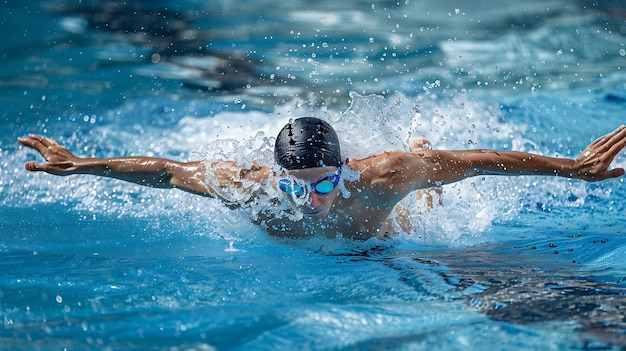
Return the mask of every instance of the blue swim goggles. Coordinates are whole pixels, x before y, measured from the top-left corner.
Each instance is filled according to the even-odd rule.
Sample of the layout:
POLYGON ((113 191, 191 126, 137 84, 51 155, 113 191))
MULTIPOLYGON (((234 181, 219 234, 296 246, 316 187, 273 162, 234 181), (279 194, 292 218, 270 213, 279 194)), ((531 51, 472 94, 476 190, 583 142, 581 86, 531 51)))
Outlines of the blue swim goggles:
POLYGON ((330 172, 325 174, 315 182, 302 185, 291 179, 280 179, 278 183, 280 189, 287 194, 300 198, 312 191, 319 194, 327 194, 333 191, 333 189, 337 186, 340 179, 341 171, 341 166, 334 172, 330 172))

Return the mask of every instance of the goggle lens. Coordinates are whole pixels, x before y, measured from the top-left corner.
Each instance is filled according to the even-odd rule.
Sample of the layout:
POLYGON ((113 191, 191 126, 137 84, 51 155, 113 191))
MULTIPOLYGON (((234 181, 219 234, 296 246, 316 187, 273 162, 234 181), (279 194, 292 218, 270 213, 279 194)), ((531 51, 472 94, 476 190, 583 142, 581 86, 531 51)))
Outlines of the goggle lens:
POLYGON ((329 179, 326 179, 316 184, 314 188, 315 192, 319 193, 320 194, 327 194, 331 192, 332 192, 335 187, 335 183, 329 179))
POLYGON ((289 195, 293 195, 297 197, 302 197, 305 193, 305 191, 303 187, 287 179, 283 179, 279 181, 279 186, 282 191, 289 195))
POLYGON ((278 184, 280 189, 288 195, 292 195, 296 197, 301 197, 308 193, 309 189, 310 189, 319 194, 328 194, 332 192, 339 182, 341 169, 340 169, 335 173, 330 173, 321 178, 317 182, 310 184, 311 188, 307 184, 306 188, 298 184, 294 181, 289 179, 283 179, 279 180, 278 184))

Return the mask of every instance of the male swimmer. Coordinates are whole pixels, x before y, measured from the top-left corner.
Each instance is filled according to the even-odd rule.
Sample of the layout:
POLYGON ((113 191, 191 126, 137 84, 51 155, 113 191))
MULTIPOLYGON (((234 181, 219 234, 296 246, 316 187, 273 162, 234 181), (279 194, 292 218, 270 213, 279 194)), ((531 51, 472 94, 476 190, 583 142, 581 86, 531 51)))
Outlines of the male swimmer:
POLYGON ((32 161, 25 164, 26 171, 41 171, 56 175, 88 174, 118 179, 146 186, 160 188, 177 188, 200 195, 217 198, 233 209, 245 204, 234 203, 222 195, 225 189, 234 189, 249 193, 246 202, 271 207, 281 200, 267 195, 279 192, 290 206, 284 211, 301 216, 283 215, 263 212, 253 220, 271 234, 284 237, 300 238, 318 235, 366 240, 372 237, 381 238, 394 231, 391 216, 395 206, 413 191, 448 184, 479 175, 526 175, 567 177, 593 182, 623 176, 624 168, 608 169, 615 157, 626 145, 626 127, 622 126, 590 143, 576 159, 548 157, 517 151, 480 149, 474 150, 437 150, 415 148, 408 152, 398 151, 384 152, 361 159, 349 160, 342 158, 337 134, 328 123, 317 118, 306 117, 293 120, 283 127, 276 139, 274 154, 278 167, 253 165, 243 168, 235 166, 234 162, 217 162, 207 163, 203 161, 181 162, 161 158, 143 157, 85 158, 77 157, 51 139, 32 134, 17 140, 23 145, 37 150, 46 161, 42 163, 32 161), (356 177, 345 177, 348 173, 356 177))

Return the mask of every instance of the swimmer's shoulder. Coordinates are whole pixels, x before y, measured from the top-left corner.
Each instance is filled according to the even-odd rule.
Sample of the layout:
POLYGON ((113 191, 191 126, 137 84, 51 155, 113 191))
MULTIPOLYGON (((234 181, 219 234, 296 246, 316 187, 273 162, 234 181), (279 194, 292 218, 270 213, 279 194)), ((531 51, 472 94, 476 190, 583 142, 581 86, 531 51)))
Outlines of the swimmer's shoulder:
POLYGON ((348 164, 352 169, 361 173, 365 178, 378 176, 390 172, 394 172, 411 159, 417 157, 416 153, 400 151, 385 151, 360 159, 350 160, 348 164))
POLYGON ((419 171, 425 166, 424 160, 428 157, 427 152, 391 151, 389 152, 382 152, 350 163, 349 166, 358 171, 361 175, 359 187, 366 192, 366 195, 371 202, 374 197, 378 203, 385 203, 394 204, 403 198, 411 191, 415 190, 416 177, 423 173, 419 171))

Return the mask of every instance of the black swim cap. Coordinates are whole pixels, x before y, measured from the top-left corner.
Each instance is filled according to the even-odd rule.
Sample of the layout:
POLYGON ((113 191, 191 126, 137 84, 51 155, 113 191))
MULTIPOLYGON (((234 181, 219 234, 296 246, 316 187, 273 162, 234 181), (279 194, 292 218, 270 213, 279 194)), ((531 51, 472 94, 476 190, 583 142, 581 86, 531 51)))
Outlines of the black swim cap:
POLYGON ((339 141, 335 132, 330 124, 315 117, 303 117, 294 120, 284 126, 277 136, 274 151, 275 160, 277 164, 288 170, 330 166, 340 167, 342 163, 341 158, 339 141))

